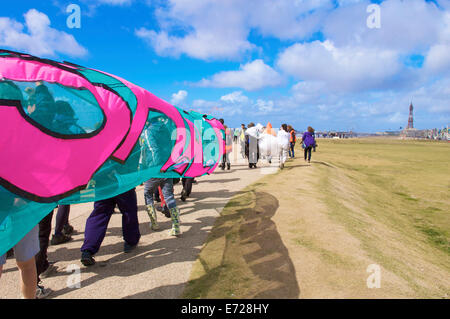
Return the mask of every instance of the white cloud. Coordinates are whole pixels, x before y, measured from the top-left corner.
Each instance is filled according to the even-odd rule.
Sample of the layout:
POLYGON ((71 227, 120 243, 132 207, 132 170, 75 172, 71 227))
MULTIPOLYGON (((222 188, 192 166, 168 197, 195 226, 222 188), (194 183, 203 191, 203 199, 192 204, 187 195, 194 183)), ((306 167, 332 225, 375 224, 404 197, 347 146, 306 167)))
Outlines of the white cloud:
POLYGON ((276 71, 259 59, 258 59, 241 66, 238 71, 226 71, 220 72, 214 75, 209 79, 203 79, 195 85, 203 87, 208 87, 225 88, 238 87, 250 91, 258 90, 267 87, 272 87, 280 85, 282 82, 282 78, 276 71))
POLYGON ((438 44, 431 47, 426 57, 425 64, 426 71, 430 71, 434 73, 438 73, 445 72, 450 70, 450 44, 438 44))
POLYGON ((323 82, 307 81, 309 82, 300 82, 294 85, 291 90, 293 96, 296 102, 301 104, 306 103, 318 103, 320 98, 323 94, 327 93, 326 88, 326 84, 323 82))
POLYGON ((249 34, 253 30, 264 36, 272 36, 282 39, 303 39, 313 34, 319 27, 325 17, 326 10, 332 8, 333 0, 296 1, 288 0, 257 0, 199 1, 171 0, 164 8, 155 10, 155 15, 159 23, 159 30, 153 30, 142 28, 136 29, 136 35, 146 41, 159 55, 179 57, 183 53, 191 57, 205 60, 220 59, 229 59, 238 60, 258 47, 248 41, 249 34))
POLYGON ((25 15, 25 25, 12 19, 5 17, 0 17, 0 45, 12 48, 12 49, 41 56, 56 56, 57 52, 70 56, 80 57, 87 55, 87 50, 77 42, 73 36, 67 33, 50 27, 50 20, 47 15, 31 8, 25 15), (26 26, 26 31, 24 30, 26 26))
POLYGON ((444 74, 450 71, 450 12, 447 12, 443 18, 443 24, 439 34, 439 42, 431 46, 425 57, 424 67, 427 72, 431 74, 444 74))
POLYGON ((425 50, 437 41, 443 22, 444 11, 437 8, 433 2, 427 2, 423 0, 385 0, 380 5, 381 28, 377 29, 371 29, 367 27, 367 19, 370 14, 365 11, 371 1, 365 0, 352 5, 347 5, 336 9, 329 13, 324 23, 323 30, 324 36, 335 43, 337 47, 350 46, 362 46, 366 48, 373 48, 395 50, 403 52, 414 51, 420 52, 425 50))
POLYGON ((188 96, 188 92, 184 90, 180 90, 176 93, 173 93, 171 99, 171 104, 178 106, 179 105, 184 102, 187 96, 188 96))
POLYGON ((331 90, 344 90, 348 91, 380 88, 384 86, 386 80, 398 74, 401 68, 396 52, 388 50, 372 50, 361 47, 350 47, 352 46, 338 48, 329 40, 323 42, 317 41, 302 44, 298 43, 289 47, 281 53, 276 64, 285 72, 301 80, 325 82, 331 90))
POLYGON ((234 1, 195 1, 173 0, 167 4, 167 9, 159 9, 154 12, 162 29, 158 31, 141 28, 136 31, 136 35, 146 41, 159 55, 179 57, 182 53, 195 58, 206 60, 215 59, 237 59, 243 54, 255 48, 247 39, 248 30, 246 27, 245 16, 240 13, 234 1), (184 35, 179 35, 180 29, 184 35))
POLYGON ((236 91, 229 94, 222 96, 221 95, 220 101, 222 101, 226 103, 241 103, 245 104, 249 102, 249 98, 247 96, 243 95, 242 91, 236 91))
POLYGON ((245 1, 248 5, 244 7, 248 15, 249 26, 264 36, 272 36, 284 40, 295 40, 307 38, 320 28, 320 26, 326 18, 327 11, 333 8, 333 1, 327 0, 298 0, 294 1, 290 0, 279 0, 275 1, 261 0, 255 1, 245 1))
POLYGON ((243 94, 242 91, 233 91, 235 92, 221 96, 218 101, 208 101, 200 99, 193 101, 193 108, 199 112, 211 114, 217 117, 229 117, 237 114, 250 113, 253 115, 264 115, 275 111, 275 103, 271 100, 265 100, 260 98, 255 101, 243 94))
POLYGON ((269 113, 274 112, 275 108, 274 107, 274 103, 272 100, 268 100, 258 99, 256 102, 256 106, 260 113, 265 114, 269 113))

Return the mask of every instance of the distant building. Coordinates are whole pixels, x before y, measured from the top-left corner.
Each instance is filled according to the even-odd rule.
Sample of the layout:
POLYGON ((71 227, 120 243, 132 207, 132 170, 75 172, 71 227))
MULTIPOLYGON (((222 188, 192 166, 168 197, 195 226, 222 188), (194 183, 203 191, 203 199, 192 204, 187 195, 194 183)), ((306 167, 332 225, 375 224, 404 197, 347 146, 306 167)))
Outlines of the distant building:
POLYGON ((401 132, 400 136, 402 139, 411 138, 424 138, 424 132, 416 129, 414 128, 413 111, 414 107, 411 101, 409 108, 409 114, 407 127, 401 132))

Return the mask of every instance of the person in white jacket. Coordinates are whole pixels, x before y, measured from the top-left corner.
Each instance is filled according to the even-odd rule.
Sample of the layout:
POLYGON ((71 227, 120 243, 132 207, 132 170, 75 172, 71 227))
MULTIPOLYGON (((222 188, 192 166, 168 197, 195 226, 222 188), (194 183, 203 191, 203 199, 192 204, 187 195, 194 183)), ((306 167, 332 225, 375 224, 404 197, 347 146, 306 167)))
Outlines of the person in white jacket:
POLYGON ((290 135, 287 129, 287 124, 282 124, 280 129, 278 132, 277 136, 278 148, 280 163, 280 168, 283 169, 284 167, 284 163, 286 162, 287 156, 289 149, 290 135))

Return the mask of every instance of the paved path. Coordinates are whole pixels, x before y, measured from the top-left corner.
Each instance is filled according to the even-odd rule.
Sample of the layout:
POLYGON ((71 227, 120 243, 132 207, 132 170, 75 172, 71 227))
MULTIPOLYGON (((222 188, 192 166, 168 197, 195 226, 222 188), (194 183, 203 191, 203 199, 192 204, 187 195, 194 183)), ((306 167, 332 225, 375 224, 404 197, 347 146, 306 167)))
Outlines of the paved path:
MULTIPOLYGON (((231 158, 233 163, 230 171, 217 169, 214 174, 198 178, 198 183, 193 185, 191 197, 184 203, 180 201, 181 183, 175 186, 175 192, 180 211, 182 237, 176 238, 167 235, 172 223, 159 212, 158 216, 161 230, 156 232, 150 230, 148 217, 145 211, 143 186, 137 187, 141 240, 137 249, 129 254, 123 254, 123 245, 120 214, 114 214, 111 219, 106 237, 96 257, 97 264, 91 267, 84 267, 80 261, 80 248, 83 243, 85 222, 94 204, 88 203, 71 206, 70 222, 78 232, 73 237, 71 242, 61 245, 49 247, 49 261, 55 261, 60 271, 53 276, 43 280, 45 287, 53 289, 52 298, 178 298, 182 292, 185 284, 189 278, 192 266, 216 219, 229 199, 244 187, 276 169, 260 162, 259 168, 250 170, 239 154, 232 153, 231 158), (80 269, 80 288, 68 288, 77 278, 73 269, 80 269)), ((8 259, 0 283, 0 298, 20 298, 19 275, 14 259, 8 259)))

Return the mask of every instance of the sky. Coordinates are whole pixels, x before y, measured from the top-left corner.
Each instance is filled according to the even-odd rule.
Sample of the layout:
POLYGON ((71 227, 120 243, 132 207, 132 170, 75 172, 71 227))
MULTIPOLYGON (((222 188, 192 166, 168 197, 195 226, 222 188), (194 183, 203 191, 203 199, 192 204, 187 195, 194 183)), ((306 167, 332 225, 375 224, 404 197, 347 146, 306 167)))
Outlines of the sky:
POLYGON ((0 47, 60 61, 67 61, 117 75, 146 89, 168 102, 187 110, 194 110, 221 118, 232 128, 251 122, 266 124, 269 120, 275 128, 286 122, 301 131, 311 126, 318 130, 374 132, 404 128, 408 122, 409 103, 413 102, 415 127, 419 129, 444 127, 450 124, 450 0, 390 0, 380 1, 358 0, 153 0, 52 0, 46 1, 16 0, 0 8, 0 47), (79 27, 73 27, 74 17, 68 7, 71 3, 78 5, 80 10, 79 27))

